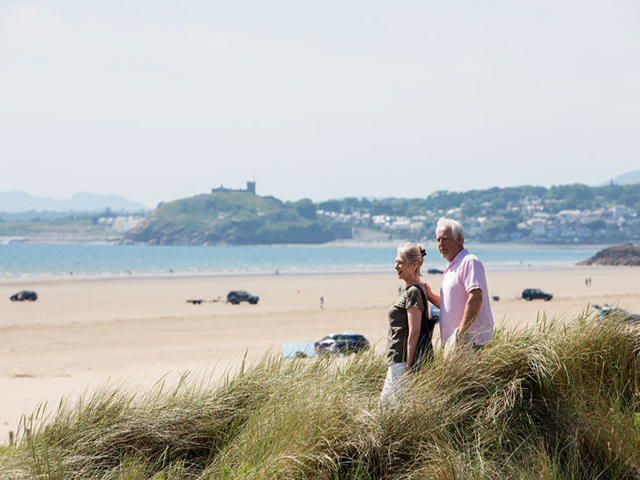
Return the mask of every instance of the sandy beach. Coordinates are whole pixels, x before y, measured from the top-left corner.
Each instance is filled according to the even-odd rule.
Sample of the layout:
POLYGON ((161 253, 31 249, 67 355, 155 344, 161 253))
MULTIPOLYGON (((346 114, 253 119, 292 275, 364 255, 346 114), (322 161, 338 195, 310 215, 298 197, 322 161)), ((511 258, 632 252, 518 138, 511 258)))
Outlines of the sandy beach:
MULTIPOLYGON (((87 280, 13 281, 0 282, 0 393, 0 444, 7 444, 9 431, 16 431, 23 414, 30 415, 39 404, 46 402, 48 411, 55 410, 62 397, 73 399, 102 385, 121 385, 133 389, 148 389, 163 377, 172 381, 185 372, 218 377, 240 365, 246 352, 248 360, 258 359, 269 351, 279 353, 282 342, 314 341, 331 332, 349 331, 362 333, 381 349, 387 326, 386 312, 397 296, 400 283, 392 270, 388 274, 299 275, 139 278, 87 280), (223 302, 227 291, 242 288, 261 297, 257 305, 231 305, 223 302), (10 302, 9 296, 23 289, 37 290, 39 297, 37 302, 10 302), (185 301, 191 299, 213 300, 219 297, 221 301, 194 305, 185 301), (324 308, 320 309, 319 294, 324 295, 324 308)), ((517 271, 487 271, 490 295, 500 299, 491 304, 497 325, 514 328, 533 323, 541 314, 550 319, 569 320, 588 310, 590 304, 616 303, 631 311, 640 312, 640 269, 629 267, 576 267, 553 270, 530 270, 525 268, 517 271), (523 288, 537 287, 554 294, 553 300, 528 302, 518 298, 523 288), (593 278, 591 286, 584 285, 587 277, 593 278)), ((434 289, 440 289, 441 275, 424 275, 434 289)))

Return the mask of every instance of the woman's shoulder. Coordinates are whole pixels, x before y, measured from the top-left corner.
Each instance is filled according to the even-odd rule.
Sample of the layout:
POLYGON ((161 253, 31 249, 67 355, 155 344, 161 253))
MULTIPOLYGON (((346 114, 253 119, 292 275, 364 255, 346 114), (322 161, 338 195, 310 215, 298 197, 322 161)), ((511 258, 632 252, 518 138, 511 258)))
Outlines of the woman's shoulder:
POLYGON ((412 304, 417 305, 423 308, 424 306, 424 301, 426 297, 426 290, 424 285, 418 284, 413 284, 406 288, 404 292, 404 296, 408 303, 412 304))
POLYGON ((416 295, 420 295, 420 291, 426 294, 426 289, 424 285, 420 284, 416 283, 418 284, 413 284, 409 286, 404 290, 407 295, 411 294, 416 295))

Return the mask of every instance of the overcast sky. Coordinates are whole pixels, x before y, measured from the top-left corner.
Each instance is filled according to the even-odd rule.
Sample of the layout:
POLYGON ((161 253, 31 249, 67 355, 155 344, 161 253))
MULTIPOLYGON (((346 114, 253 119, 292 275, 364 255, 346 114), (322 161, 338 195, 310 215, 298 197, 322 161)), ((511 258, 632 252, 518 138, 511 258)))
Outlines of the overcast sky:
POLYGON ((437 190, 463 190, 531 184, 546 186, 576 182, 597 185, 640 166, 640 3, 636 0, 471 0, 463 1, 407 0, 398 2, 372 0, 170 1, 111 0, 98 2, 56 0, 27 2, 0 0, 0 191, 24 191, 34 195, 67 198, 80 191, 122 195, 149 205, 208 192, 212 186, 244 187, 246 180, 256 181, 258 193, 288 200, 350 197, 423 197, 437 190))

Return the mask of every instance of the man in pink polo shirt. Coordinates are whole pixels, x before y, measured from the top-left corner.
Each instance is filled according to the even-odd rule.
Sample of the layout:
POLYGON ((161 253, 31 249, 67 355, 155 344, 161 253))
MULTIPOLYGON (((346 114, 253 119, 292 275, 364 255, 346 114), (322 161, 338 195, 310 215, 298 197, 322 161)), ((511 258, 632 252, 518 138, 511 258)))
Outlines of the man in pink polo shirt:
POLYGON ((482 346, 492 341, 494 321, 490 307, 488 290, 484 268, 479 259, 464 248, 464 237, 462 224, 455 220, 442 217, 437 223, 436 233, 439 251, 450 263, 445 271, 439 297, 428 290, 429 300, 440 309, 440 328, 442 345, 445 346, 450 337, 455 336, 455 341, 461 341, 476 346, 482 346))

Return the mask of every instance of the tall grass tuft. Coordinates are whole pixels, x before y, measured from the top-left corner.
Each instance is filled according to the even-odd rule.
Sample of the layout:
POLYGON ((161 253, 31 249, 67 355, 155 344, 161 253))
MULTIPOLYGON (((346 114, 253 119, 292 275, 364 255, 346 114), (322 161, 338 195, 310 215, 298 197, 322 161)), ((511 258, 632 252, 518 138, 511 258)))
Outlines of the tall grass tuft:
POLYGON ((58 411, 12 448, 0 451, 0 478, 83 479, 364 479, 640 479, 640 333, 619 319, 598 323, 587 318, 565 323, 541 321, 525 331, 499 331, 492 345, 480 350, 461 351, 446 360, 438 353, 432 364, 412 377, 400 402, 380 408, 378 399, 386 371, 384 356, 369 352, 352 357, 282 360, 270 355, 218 383, 185 376, 178 386, 169 389, 162 383, 148 393, 132 394, 119 387, 104 388, 74 404, 62 404, 58 411))

